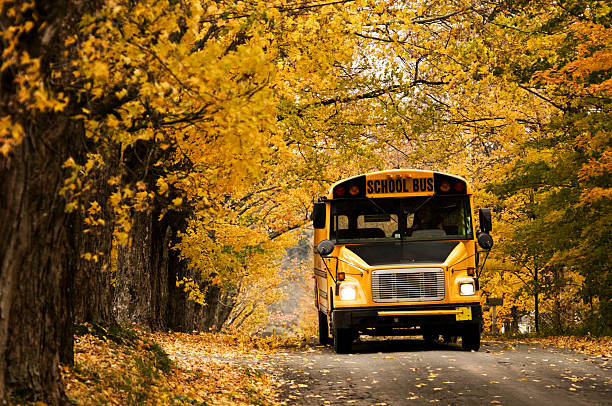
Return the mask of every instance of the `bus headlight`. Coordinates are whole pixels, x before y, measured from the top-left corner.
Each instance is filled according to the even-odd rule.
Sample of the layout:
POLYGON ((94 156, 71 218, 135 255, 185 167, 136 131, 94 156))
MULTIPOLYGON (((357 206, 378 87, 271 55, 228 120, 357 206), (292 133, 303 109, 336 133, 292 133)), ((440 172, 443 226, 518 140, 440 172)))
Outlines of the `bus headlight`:
POLYGON ((474 283, 473 282, 469 282, 467 283, 460 283, 460 295, 474 295, 475 293, 474 283))
POLYGON ((341 284, 340 286, 339 297, 340 295, 340 300, 345 301, 355 300, 356 298, 357 292, 357 288, 355 285, 351 284, 341 284))

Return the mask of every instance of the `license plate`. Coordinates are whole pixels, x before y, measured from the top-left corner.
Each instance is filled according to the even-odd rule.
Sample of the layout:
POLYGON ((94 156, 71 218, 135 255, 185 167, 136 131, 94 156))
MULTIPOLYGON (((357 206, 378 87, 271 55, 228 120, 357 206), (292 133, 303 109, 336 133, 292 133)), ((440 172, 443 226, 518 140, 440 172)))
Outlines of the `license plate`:
POLYGON ((462 312, 458 314, 456 314, 456 320, 459 321, 472 320, 472 316, 471 307, 457 307, 456 310, 461 310, 462 312))

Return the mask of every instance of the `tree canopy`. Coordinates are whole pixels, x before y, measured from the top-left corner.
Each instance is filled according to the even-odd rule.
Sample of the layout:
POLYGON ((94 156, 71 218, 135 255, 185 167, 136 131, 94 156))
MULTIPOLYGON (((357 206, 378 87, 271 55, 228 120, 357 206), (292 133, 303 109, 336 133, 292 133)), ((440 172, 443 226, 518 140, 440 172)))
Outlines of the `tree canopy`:
MULTIPOLYGON (((612 275, 610 271, 612 208, 610 204, 612 60, 611 8, 606 2, 577 0, 565 1, 336 1, 307 2, 271 1, 97 1, 87 7, 72 1, 45 2, 4 0, 0 1, 2 32, 0 163, 3 179, 3 219, 12 219, 23 202, 59 230, 73 230, 83 240, 75 244, 61 231, 61 246, 75 247, 76 253, 58 249, 63 258, 40 260, 65 264, 74 253, 79 259, 68 274, 58 273, 58 280, 86 280, 85 272, 101 272, 101 280, 89 287, 100 295, 129 291, 136 283, 123 273, 139 254, 131 248, 145 240, 158 262, 181 264, 181 270, 162 275, 159 289, 170 292, 174 283, 190 300, 202 306, 220 302, 229 308, 206 322, 218 328, 265 315, 266 305, 279 297, 276 262, 296 237, 291 232, 307 224, 312 201, 333 181, 370 170, 409 167, 446 171, 464 176, 476 186, 478 204, 493 206, 498 247, 482 276, 485 293, 509 300, 499 315, 509 321, 511 310, 529 314, 539 297, 542 326, 555 330, 579 329, 596 334, 612 334, 612 275), (37 189, 7 198, 16 183, 37 189), (39 173, 58 174, 43 181, 39 173)), ((0 281, 9 290, 20 261, 13 240, 7 242, 0 281)), ((9 302, 0 309, 5 315, 16 311, 20 304, 9 302)), ((13 235, 19 224, 6 222, 5 235, 13 235)), ((32 222, 32 236, 43 226, 38 220, 32 222)), ((14 382, 0 374, 0 386, 14 382)), ((11 328, 2 324, 0 337, 11 328)), ((41 268, 32 278, 49 271, 41 268)))

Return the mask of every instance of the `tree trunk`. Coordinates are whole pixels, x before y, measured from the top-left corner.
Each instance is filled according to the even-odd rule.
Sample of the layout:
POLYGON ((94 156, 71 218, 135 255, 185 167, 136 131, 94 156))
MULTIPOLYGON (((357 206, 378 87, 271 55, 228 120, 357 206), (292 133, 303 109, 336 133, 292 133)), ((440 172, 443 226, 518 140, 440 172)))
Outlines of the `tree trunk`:
POLYGON ((105 165, 91 180, 91 192, 83 198, 89 202, 97 201, 100 206, 100 212, 95 216, 104 220, 105 224, 94 227, 86 226, 81 217, 75 223, 73 236, 77 250, 80 254, 77 259, 77 271, 74 278, 73 291, 79 294, 73 295, 74 323, 81 323, 87 322, 105 325, 109 325, 115 323, 112 311, 113 299, 113 289, 111 281, 111 256, 113 233, 113 214, 111 205, 108 203, 112 190, 107 181, 114 175, 118 166, 118 156, 108 156, 105 165), (81 256, 87 252, 98 257, 94 260, 87 260, 81 256))
POLYGON ((131 233, 131 246, 119 248, 114 304, 114 311, 117 321, 121 323, 133 323, 154 330, 162 330, 169 329, 186 332, 197 331, 219 330, 230 314, 232 307, 227 305, 227 297, 219 287, 209 286, 205 294, 206 305, 201 305, 188 299, 188 294, 180 287, 176 287, 176 282, 184 277, 191 278, 200 282, 197 273, 187 268, 187 264, 180 260, 178 253, 170 247, 176 242, 177 233, 186 227, 185 213, 168 212, 161 221, 157 220, 158 212, 150 213, 141 212, 134 215, 131 233))
MULTIPOLYGON (((206 289, 205 294, 205 305, 201 305, 195 302, 188 300, 188 294, 184 291, 182 287, 176 287, 176 277, 175 275, 173 287, 171 287, 169 317, 169 322, 168 327, 177 331, 189 332, 194 330, 201 331, 219 331, 229 317, 234 304, 220 288, 215 286, 210 286, 206 287, 204 283, 201 289, 206 289)), ((198 276, 192 271, 188 271, 183 275, 198 281, 198 276)))
POLYGON ((519 332, 519 327, 520 315, 518 311, 518 307, 516 306, 512 306, 511 309, 511 317, 510 328, 510 332, 515 333, 519 332))
POLYGON ((67 226, 73 220, 65 212, 65 202, 58 194, 65 178, 61 165, 69 155, 67 148, 69 138, 77 132, 61 117, 40 117, 41 126, 28 128, 27 138, 6 157, 0 157, 0 235, 8 237, 0 239, 0 400, 10 395, 31 400, 40 399, 52 404, 60 404, 64 396, 59 369, 60 358, 69 362, 72 358, 72 313, 69 304, 76 253, 72 245, 67 226))
POLYGON ((167 264, 168 246, 165 236, 166 232, 164 225, 154 220, 154 214, 150 212, 139 212, 134 215, 130 236, 130 245, 126 247, 120 247, 118 253, 114 305, 115 317, 119 323, 132 323, 155 330, 163 330, 166 326, 167 298, 168 294, 167 264))
MULTIPOLYGON (((207 286, 197 271, 189 269, 185 261, 181 261, 176 250, 168 250, 167 257, 167 271, 169 294, 169 301, 167 327, 173 330, 185 332, 198 331, 219 331, 229 316, 234 304, 233 300, 217 286, 207 286), (205 290, 204 298, 205 306, 188 299, 188 293, 184 291, 183 286, 176 286, 177 281, 184 278, 192 279, 200 284, 201 289, 205 290)), ((185 229, 187 225, 184 215, 174 214, 166 216, 172 226, 167 228, 166 241, 165 246, 176 243, 177 232, 185 229)))
MULTIPOLYGON (((26 53, 33 60, 39 60, 41 80, 51 92, 62 91, 70 98, 70 103, 63 111, 47 113, 35 110, 30 100, 19 99, 18 84, 28 66, 17 64, 4 66, 0 75, 0 116, 21 124, 24 130, 21 143, 13 147, 7 155, 0 154, 0 266, 0 404, 4 404, 11 397, 26 400, 41 400, 49 404, 62 404, 65 399, 59 368, 60 361, 72 361, 72 311, 70 302, 73 286, 76 253, 73 236, 75 216, 64 213, 66 201, 58 194, 67 176, 61 165, 71 156, 79 163, 86 154, 78 140, 83 136, 82 127, 69 118, 81 110, 76 106, 77 98, 69 94, 61 77, 51 78, 52 66, 71 66, 66 57, 65 38, 78 29, 77 22, 82 14, 91 11, 97 2, 84 3, 63 0, 35 1, 33 8, 21 7, 19 0, 12 6, 16 13, 11 15, 6 9, 12 5, 3 4, 0 16, 0 23, 7 33, 9 27, 33 21, 34 27, 15 38, 14 49, 15 54, 3 52, 2 63, 15 61, 26 53)), ((2 134, 0 142, 6 142, 6 134, 2 134)), ((8 39, 0 48, 4 52, 8 39)))
POLYGON ((534 303, 535 325, 535 330, 537 334, 539 331, 539 287, 538 272, 538 268, 536 264, 534 274, 534 303))
POLYGON ((88 233, 84 235, 82 225, 78 224, 75 227, 75 244, 78 248, 77 252, 78 270, 75 274, 73 282, 73 291, 78 293, 73 296, 74 322, 79 323, 87 322, 104 325, 109 325, 115 323, 112 312, 113 296, 113 288, 111 284, 111 271, 110 266, 111 256, 112 228, 106 226, 95 234, 88 233), (85 259, 79 256, 84 253, 101 253, 97 261, 85 259))

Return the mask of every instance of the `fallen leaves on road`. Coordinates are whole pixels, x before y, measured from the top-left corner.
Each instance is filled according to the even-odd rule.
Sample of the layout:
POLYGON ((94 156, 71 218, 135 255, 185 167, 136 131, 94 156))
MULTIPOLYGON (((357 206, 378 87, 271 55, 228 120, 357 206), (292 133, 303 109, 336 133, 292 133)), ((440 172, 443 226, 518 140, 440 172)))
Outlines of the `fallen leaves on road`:
POLYGON ((555 336, 553 337, 533 337, 517 338, 495 337, 495 340, 514 343, 533 344, 538 344, 560 348, 567 348, 581 353, 608 358, 612 358, 612 337, 599 337, 599 338, 587 336, 580 337, 576 336, 555 336))
MULTIPOLYGON (((289 336, 256 337, 240 334, 201 333, 191 334, 170 332, 166 333, 151 333, 125 328, 103 328, 86 324, 77 334, 75 348, 75 363, 73 367, 63 367, 62 372, 68 397, 76 404, 147 405, 185 405, 189 404, 218 405, 251 404, 269 405, 282 403, 281 394, 289 388, 293 390, 284 401, 302 399, 301 391, 310 391, 311 385, 291 380, 286 382, 270 373, 275 369, 269 354, 274 353, 284 356, 295 349, 299 350, 301 361, 308 362, 309 353, 319 351, 317 347, 307 346, 303 340, 289 336)), ((513 349, 515 343, 526 343, 571 349, 595 356, 612 357, 612 338, 550 337, 505 340, 505 350, 513 349)), ((416 388, 429 388, 435 392, 445 390, 433 381, 440 375, 427 367, 427 376, 414 378, 416 388)), ((568 375, 562 374, 571 384, 568 390, 575 391, 583 387, 575 384, 587 379, 571 374, 572 370, 565 370, 568 375)), ((372 389, 372 385, 378 386, 379 381, 372 376, 367 381, 363 378, 363 389, 372 389)), ((371 357, 389 362, 397 357, 390 355, 379 355, 371 357)), ((410 391, 407 400, 417 400, 419 396, 410 391)), ((519 381, 540 382, 532 377, 525 377, 519 381)), ((331 372, 323 368, 320 372, 324 376, 331 372)), ((299 368, 298 373, 310 374, 299 368)), ((337 362, 349 362, 336 357, 337 362)), ((413 373, 420 368, 410 367, 413 373)), ((446 379, 443 384, 454 384, 446 379)), ((324 405, 330 400, 321 399, 324 405)), ((500 381, 489 381, 491 385, 500 381)), ((379 371, 370 371, 374 375, 379 371)))

